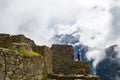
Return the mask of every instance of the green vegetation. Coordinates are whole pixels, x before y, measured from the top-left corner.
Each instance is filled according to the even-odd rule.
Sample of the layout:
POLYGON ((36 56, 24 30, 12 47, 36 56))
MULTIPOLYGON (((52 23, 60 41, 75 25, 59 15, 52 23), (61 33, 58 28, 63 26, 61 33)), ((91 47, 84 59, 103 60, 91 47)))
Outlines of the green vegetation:
POLYGON ((31 51, 31 52, 28 51, 23 49, 19 49, 18 52, 23 55, 26 56, 41 56, 39 53, 31 51))
POLYGON ((24 56, 30 57, 35 56, 43 57, 41 54, 33 51, 30 52, 30 51, 22 49, 17 50, 15 49, 2 48, 0 48, 1 50, 10 51, 20 54, 24 56))
POLYGON ((4 48, 0 47, 1 50, 10 50, 8 48, 4 48))

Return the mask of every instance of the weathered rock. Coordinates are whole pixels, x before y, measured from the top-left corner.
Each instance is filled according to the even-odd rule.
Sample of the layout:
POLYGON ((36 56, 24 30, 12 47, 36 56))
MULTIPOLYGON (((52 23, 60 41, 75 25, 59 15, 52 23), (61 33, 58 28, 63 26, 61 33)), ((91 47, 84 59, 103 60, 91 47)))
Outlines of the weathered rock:
POLYGON ((53 45, 52 48, 51 48, 44 46, 37 46, 33 41, 28 38, 27 38, 23 35, 12 35, 12 36, 8 34, 0 34, 0 47, 3 47, 1 48, 0 49, 0 80, 47 80, 48 73, 49 74, 56 74, 61 76, 66 75, 82 74, 87 75, 85 74, 90 74, 90 67, 88 62, 75 62, 74 59, 74 50, 72 46, 70 45, 53 45), (31 51, 33 51, 37 52, 41 54, 40 56, 26 56, 22 54, 21 55, 19 50, 23 50, 23 52, 24 53, 27 53, 25 52, 26 50, 28 55, 29 54, 33 52, 31 51), (11 49, 13 50, 10 50, 11 49))
POLYGON ((4 34, 0 34, 0 47, 9 48, 11 47, 13 43, 28 43, 32 48, 36 47, 36 46, 33 40, 31 40, 28 38, 27 38, 23 35, 22 34, 18 35, 14 35, 4 34))
POLYGON ((5 80, 10 80, 10 78, 9 77, 5 77, 5 80))
POLYGON ((52 52, 50 48, 45 46, 39 46, 37 47, 38 51, 36 52, 40 52, 44 58, 44 61, 46 66, 45 66, 47 70, 48 75, 49 73, 53 73, 52 69, 53 71, 52 64, 52 52))
POLYGON ((53 45, 51 49, 52 49, 52 54, 53 52, 52 56, 53 60, 52 59, 53 63, 53 72, 56 74, 62 74, 66 75, 77 74, 86 74, 84 73, 89 74, 90 74, 90 66, 88 62, 78 62, 74 61, 74 50, 72 46, 70 45, 53 45))
POLYGON ((10 54, 8 50, 3 50, 3 53, 2 50, 1 49, 0 53, 0 80, 40 80, 42 79, 43 71, 44 65, 43 67, 44 63, 43 58, 42 58, 38 56, 30 57, 26 57, 16 53, 17 52, 10 52, 10 54), (3 54, 1 55, 2 52, 3 54))

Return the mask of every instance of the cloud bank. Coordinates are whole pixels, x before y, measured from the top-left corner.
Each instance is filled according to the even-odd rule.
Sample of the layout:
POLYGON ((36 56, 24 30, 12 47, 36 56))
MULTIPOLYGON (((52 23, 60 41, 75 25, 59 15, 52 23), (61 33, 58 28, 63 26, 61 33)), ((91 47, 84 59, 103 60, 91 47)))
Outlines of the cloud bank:
POLYGON ((74 36, 75 38, 79 40, 79 43, 75 43, 78 44, 80 43, 89 47, 89 50, 87 54, 87 58, 90 60, 94 59, 95 60, 93 64, 95 68, 98 62, 102 60, 105 56, 104 51, 105 48, 111 46, 109 45, 118 44, 119 46, 120 34, 120 13, 119 15, 120 9, 120 1, 118 0, 68 0, 16 0, 0 0, 0 31, 1 33, 20 34, 24 34, 28 37, 32 38, 38 44, 43 45, 47 45, 49 46, 54 43, 60 43, 55 41, 53 37, 56 35, 66 35, 66 34, 74 36))

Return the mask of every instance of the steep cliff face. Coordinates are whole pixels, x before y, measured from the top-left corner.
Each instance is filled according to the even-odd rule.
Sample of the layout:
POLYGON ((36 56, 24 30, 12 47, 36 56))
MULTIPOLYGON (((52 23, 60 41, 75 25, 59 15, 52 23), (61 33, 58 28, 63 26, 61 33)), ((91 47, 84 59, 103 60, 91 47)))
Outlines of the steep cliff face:
POLYGON ((38 56, 30 57, 22 56, 24 55, 19 54, 16 52, 10 50, 0 49, 0 80, 40 80, 42 79, 44 64, 44 62, 42 58, 38 56))

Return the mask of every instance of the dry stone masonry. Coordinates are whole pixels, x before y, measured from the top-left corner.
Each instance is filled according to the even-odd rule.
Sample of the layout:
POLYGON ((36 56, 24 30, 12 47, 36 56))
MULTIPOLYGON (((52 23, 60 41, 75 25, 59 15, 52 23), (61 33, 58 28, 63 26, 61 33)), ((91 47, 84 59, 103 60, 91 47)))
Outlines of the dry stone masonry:
POLYGON ((12 51, 0 49, 0 80, 41 80, 42 78, 42 73, 43 73, 42 71, 44 67, 44 62, 42 58, 38 57, 34 56, 36 57, 27 57, 16 53, 12 51))
MULTIPOLYGON (((27 38, 23 35, 14 35, 4 34, 0 34, 0 80, 55 80, 53 79, 60 80, 74 80, 77 78, 73 75, 85 75, 81 78, 80 76, 80 80, 98 80, 98 77, 91 76, 93 77, 89 78, 88 74, 90 74, 90 66, 88 62, 78 62, 74 61, 74 50, 72 46, 70 45, 58 45, 56 44, 54 45, 50 48, 46 46, 39 46, 34 43, 34 41, 28 38, 27 38), (39 56, 32 55, 33 53, 34 52, 39 54, 39 56), (18 51, 21 50, 22 50, 22 54, 18 51), (28 54, 26 55, 26 50, 28 54)), ((79 80, 79 77, 78 78, 79 80)))
POLYGON ((52 54, 53 59, 52 63, 53 61, 53 72, 56 74, 64 74, 68 75, 77 74, 90 74, 90 66, 88 62, 78 62, 74 61, 74 51, 72 46, 70 45, 53 45, 51 49, 52 49, 53 55, 52 54))

